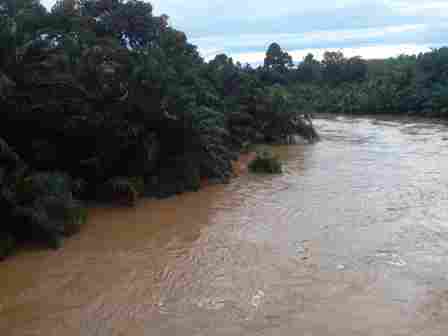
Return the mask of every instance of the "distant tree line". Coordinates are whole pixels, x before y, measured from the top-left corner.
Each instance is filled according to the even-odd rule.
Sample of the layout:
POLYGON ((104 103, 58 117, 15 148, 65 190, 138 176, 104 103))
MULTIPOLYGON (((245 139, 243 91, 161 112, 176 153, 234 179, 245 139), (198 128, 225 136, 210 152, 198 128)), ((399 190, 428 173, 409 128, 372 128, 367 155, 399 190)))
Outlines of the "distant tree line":
POLYGON ((273 43, 268 49, 265 60, 264 65, 253 70, 265 84, 284 86, 289 94, 293 95, 298 109, 329 113, 382 114, 402 114, 432 117, 448 117, 448 47, 434 49, 428 52, 410 56, 402 55, 398 57, 381 60, 365 60, 360 57, 346 58, 342 52, 325 52, 321 61, 316 60, 313 54, 309 54, 294 67, 292 57, 277 44, 273 43))

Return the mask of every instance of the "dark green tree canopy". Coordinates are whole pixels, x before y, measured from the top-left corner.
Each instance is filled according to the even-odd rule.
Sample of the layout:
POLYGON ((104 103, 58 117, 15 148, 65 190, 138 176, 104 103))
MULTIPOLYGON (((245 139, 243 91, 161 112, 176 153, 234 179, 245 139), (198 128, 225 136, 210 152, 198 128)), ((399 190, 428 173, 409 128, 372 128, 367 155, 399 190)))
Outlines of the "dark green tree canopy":
POLYGON ((311 54, 307 54, 303 61, 298 65, 296 72, 295 79, 301 81, 310 82, 320 80, 322 76, 321 75, 322 71, 320 62, 315 59, 314 55, 310 53, 311 54))
POLYGON ((94 19, 96 23, 96 29, 98 34, 113 34, 120 40, 123 45, 135 48, 140 48, 150 46, 161 36, 163 30, 167 28, 168 24, 168 18, 165 14, 159 17, 153 16, 153 6, 148 2, 136 0, 81 0, 81 10, 84 16, 88 16, 94 19))
POLYGON ((266 56, 264 60, 264 66, 266 69, 278 71, 283 73, 287 71, 289 68, 293 67, 293 60, 291 56, 287 52, 283 51, 278 43, 272 43, 269 47, 266 53, 266 56))
POLYGON ((339 51, 334 52, 325 52, 323 61, 322 62, 322 66, 323 76, 324 80, 330 83, 336 84, 347 81, 356 81, 365 79, 367 75, 368 70, 366 61, 359 57, 353 57, 349 59, 345 58, 343 53, 339 51))
POLYGON ((323 76, 325 81, 336 83, 343 81, 345 61, 346 61, 342 52, 336 51, 338 52, 325 52, 324 57, 322 62, 323 68, 323 76))

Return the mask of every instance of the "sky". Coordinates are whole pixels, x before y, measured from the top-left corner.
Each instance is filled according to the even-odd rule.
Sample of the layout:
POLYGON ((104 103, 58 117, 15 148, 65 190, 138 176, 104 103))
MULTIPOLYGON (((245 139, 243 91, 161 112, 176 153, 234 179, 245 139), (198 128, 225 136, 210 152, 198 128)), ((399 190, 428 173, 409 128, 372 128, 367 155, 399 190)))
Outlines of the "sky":
MULTIPOLYGON (((219 53, 224 53, 243 63, 262 64, 265 52, 270 43, 277 42, 292 55, 295 61, 300 61, 310 51, 320 59, 326 50, 342 50, 346 56, 361 56, 365 58, 383 58, 405 54, 415 54, 448 44, 445 40, 448 36, 448 0, 322 0, 316 1, 302 0, 200 0, 152 0, 155 14, 167 14, 173 27, 185 32, 193 44, 197 45, 203 57, 209 60, 219 53)), ((55 0, 41 0, 47 7, 53 4, 55 0)))

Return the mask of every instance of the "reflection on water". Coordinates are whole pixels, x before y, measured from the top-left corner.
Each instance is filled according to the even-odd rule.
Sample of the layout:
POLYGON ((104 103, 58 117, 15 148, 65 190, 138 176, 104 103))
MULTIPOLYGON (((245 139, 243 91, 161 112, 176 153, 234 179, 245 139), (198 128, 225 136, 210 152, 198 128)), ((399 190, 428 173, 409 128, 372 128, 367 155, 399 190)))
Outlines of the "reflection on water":
POLYGON ((229 185, 208 187, 201 191, 161 201, 145 200, 135 209, 110 208, 92 209, 88 226, 80 235, 68 241, 62 251, 24 252, 0 264, 0 329, 3 335, 316 335, 445 335, 448 328, 448 295, 445 289, 448 279, 448 176, 444 173, 448 167, 448 127, 427 121, 355 119, 340 118, 315 120, 324 141, 314 146, 284 146, 275 149, 285 163, 285 174, 278 176, 242 175, 229 185))

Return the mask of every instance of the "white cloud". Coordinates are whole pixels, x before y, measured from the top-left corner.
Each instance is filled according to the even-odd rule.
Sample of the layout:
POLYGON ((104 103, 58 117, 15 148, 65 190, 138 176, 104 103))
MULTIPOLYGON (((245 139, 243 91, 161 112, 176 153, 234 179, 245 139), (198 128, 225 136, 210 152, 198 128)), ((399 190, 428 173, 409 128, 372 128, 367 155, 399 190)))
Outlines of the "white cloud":
POLYGON ((388 0, 387 2, 392 6, 403 9, 408 8, 410 9, 415 8, 438 9, 448 8, 447 4, 445 0, 428 0, 424 1, 420 0, 388 0))
POLYGON ((192 17, 221 16, 230 15, 234 17, 279 17, 295 13, 299 13, 330 8, 341 8, 355 4, 365 2, 365 0, 340 0, 336 1, 332 0, 310 1, 290 0, 282 0, 281 4, 273 2, 269 0, 194 0, 190 1, 180 0, 153 0, 151 1, 157 13, 166 13, 174 17, 185 16, 192 17))
POLYGON ((355 29, 347 30, 325 31, 315 31, 296 34, 244 34, 236 36, 220 35, 222 36, 210 36, 193 38, 192 41, 207 50, 210 54, 209 49, 244 47, 250 48, 257 47, 267 47, 268 44, 274 41, 284 44, 292 44, 309 45, 317 42, 321 43, 340 42, 355 40, 366 40, 374 38, 387 37, 391 37, 391 35, 399 35, 405 33, 419 33, 424 32, 427 26, 424 24, 416 24, 412 25, 390 26, 375 28, 355 29))
POLYGON ((407 15, 417 15, 421 16, 425 15, 436 16, 448 16, 448 2, 445 0, 388 0, 389 5, 393 8, 397 10, 402 14, 407 15))

